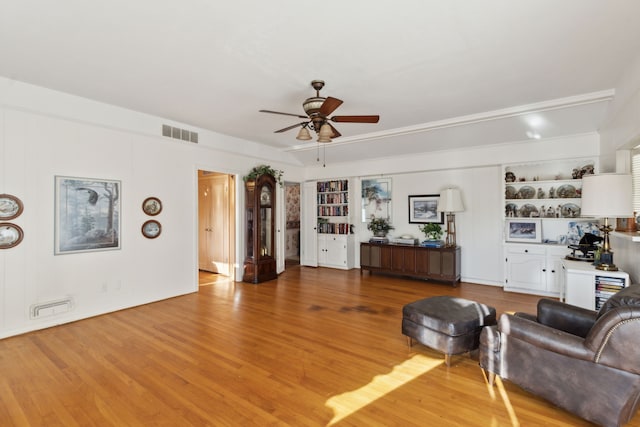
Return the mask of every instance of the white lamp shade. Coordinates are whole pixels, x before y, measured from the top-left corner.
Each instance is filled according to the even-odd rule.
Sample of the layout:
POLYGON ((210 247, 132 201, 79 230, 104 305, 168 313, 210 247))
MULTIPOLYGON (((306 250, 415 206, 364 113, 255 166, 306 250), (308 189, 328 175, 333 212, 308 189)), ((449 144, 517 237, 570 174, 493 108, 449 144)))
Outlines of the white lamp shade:
POLYGON ((461 196, 461 191, 457 188, 448 188, 441 192, 437 208, 437 212, 459 212, 464 211, 464 207, 461 196))
POLYGON ((632 195, 632 179, 630 174, 622 174, 608 173, 610 174, 588 175, 583 176, 582 187, 581 216, 585 216, 607 218, 627 218, 633 216, 632 195))

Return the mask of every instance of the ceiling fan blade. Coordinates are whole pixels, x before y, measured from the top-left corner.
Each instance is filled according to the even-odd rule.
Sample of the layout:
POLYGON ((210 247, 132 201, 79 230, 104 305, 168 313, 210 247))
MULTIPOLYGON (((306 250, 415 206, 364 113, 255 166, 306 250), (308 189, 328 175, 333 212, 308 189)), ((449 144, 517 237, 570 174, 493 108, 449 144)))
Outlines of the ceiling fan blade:
POLYGON ((333 139, 341 136, 341 133, 336 130, 334 126, 333 126, 329 123, 328 123, 331 128, 333 133, 331 137, 333 139))
POLYGON ((379 119, 379 115, 355 115, 353 116, 333 116, 330 120, 334 122, 341 122, 362 123, 378 123, 379 119))
POLYGON ((276 133, 280 133, 285 132, 294 128, 298 127, 303 126, 309 122, 303 122, 301 123, 295 124, 282 129, 280 129, 273 132, 276 133))
POLYGON ((327 97, 323 103, 319 110, 319 114, 325 117, 329 115, 343 103, 343 101, 339 99, 331 97, 327 97))
POLYGON ((259 110, 259 112, 269 113, 273 114, 277 114, 290 116, 307 119, 309 117, 305 116, 296 114, 280 112, 268 110, 259 110))

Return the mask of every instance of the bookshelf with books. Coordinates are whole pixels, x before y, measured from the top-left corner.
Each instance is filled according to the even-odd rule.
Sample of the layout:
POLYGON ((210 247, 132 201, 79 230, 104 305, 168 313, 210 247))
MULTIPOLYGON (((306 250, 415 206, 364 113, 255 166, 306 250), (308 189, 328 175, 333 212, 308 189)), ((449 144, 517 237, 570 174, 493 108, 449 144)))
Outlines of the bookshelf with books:
POLYGON ((317 218, 317 266, 345 269, 353 269, 355 264, 355 237, 353 233, 351 217, 352 210, 352 180, 344 178, 315 182, 315 200, 316 204, 315 211, 317 218))
POLYGON ((339 180, 319 181, 316 183, 317 189, 317 201, 318 233, 323 234, 340 234, 345 235, 350 234, 350 187, 348 179, 337 179, 339 180))

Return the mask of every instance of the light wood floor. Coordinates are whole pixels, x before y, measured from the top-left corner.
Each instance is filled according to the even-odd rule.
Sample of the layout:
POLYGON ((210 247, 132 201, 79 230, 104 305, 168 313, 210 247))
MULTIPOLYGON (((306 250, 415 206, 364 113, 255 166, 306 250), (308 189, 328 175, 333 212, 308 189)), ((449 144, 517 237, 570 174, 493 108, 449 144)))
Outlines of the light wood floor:
MULTIPOLYGON (((450 368, 443 364, 443 356, 418 344, 409 349, 400 331, 402 305, 432 295, 456 295, 493 305, 500 312, 518 310, 533 311, 537 297, 504 292, 499 288, 469 284, 453 288, 448 285, 374 275, 319 268, 296 267, 289 269, 277 280, 257 285, 224 281, 201 287, 198 293, 138 307, 0 341, 0 426, 281 426, 583 426, 589 424, 507 383, 492 388, 487 386, 476 361, 455 355, 450 368)), ((640 426, 637 416, 630 425, 640 426)))

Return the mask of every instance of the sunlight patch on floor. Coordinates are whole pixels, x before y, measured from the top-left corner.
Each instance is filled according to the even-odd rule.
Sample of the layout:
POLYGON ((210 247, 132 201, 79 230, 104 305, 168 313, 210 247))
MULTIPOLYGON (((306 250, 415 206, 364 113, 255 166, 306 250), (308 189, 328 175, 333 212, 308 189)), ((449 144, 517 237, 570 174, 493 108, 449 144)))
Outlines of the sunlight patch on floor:
POLYGON ((519 427, 520 425, 517 416, 508 396, 508 394, 500 377, 496 376, 495 381, 496 385, 503 400, 503 402, 507 411, 513 427, 519 427))
POLYGON ((436 359, 419 354, 417 354, 399 365, 396 365, 390 373, 376 376, 370 383, 356 390, 334 396, 327 400, 326 405, 334 411, 334 417, 326 426, 333 425, 378 399, 438 366, 444 363, 444 359, 436 359))

